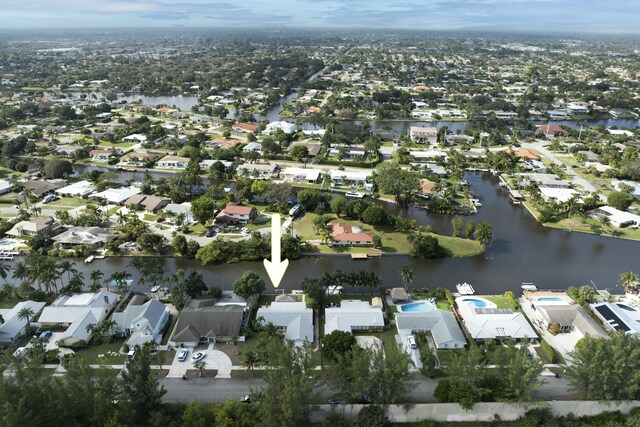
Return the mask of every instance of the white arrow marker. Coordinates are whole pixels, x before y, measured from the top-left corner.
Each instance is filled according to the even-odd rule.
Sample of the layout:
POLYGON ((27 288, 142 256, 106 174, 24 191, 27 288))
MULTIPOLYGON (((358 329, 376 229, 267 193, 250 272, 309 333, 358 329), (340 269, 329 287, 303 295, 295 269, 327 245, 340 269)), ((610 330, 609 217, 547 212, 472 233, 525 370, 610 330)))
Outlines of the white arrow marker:
POLYGON ((273 214, 271 222, 271 239, 272 246, 271 257, 271 261, 264 259, 264 266, 272 282, 274 287, 278 287, 285 273, 289 263, 288 259, 281 261, 281 223, 280 214, 273 214))

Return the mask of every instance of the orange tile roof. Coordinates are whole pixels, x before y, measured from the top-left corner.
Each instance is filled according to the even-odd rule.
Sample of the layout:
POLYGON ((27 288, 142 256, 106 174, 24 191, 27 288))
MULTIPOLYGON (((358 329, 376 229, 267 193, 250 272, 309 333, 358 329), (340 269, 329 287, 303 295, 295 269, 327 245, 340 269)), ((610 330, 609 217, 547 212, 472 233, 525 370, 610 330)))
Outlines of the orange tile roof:
POLYGON ((250 215, 251 213, 255 208, 251 206, 228 205, 227 205, 222 212, 228 214, 246 215, 250 215))
POLYGON ((259 129, 259 126, 254 124, 246 123, 238 122, 240 123, 236 123, 231 127, 234 128, 239 128, 249 132, 254 132, 259 129))

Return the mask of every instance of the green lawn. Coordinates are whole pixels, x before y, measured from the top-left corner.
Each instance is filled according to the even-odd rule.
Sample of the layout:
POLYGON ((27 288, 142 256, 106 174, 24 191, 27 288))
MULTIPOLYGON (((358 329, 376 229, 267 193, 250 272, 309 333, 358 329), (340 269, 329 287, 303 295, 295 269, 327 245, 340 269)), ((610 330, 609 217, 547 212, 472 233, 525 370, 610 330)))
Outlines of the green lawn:
POLYGON ((77 198, 63 197, 63 198, 51 202, 47 204, 47 206, 64 207, 71 207, 73 208, 86 205, 88 201, 83 199, 77 198))
POLYGON ((0 309, 10 309, 14 307, 17 303, 21 301, 20 299, 14 298, 6 299, 8 298, 4 298, 0 300, 0 309))
POLYGON ((544 226, 572 232, 578 232, 590 234, 595 234, 610 237, 615 237, 633 240, 640 240, 640 229, 626 228, 620 228, 612 226, 603 226, 601 222, 592 218, 584 218, 576 215, 569 218, 566 218, 556 223, 545 223, 544 226))
POLYGON ((98 345, 92 345, 91 343, 84 349, 76 351, 76 354, 82 357, 89 364, 124 364, 125 359, 125 355, 118 354, 117 356, 111 356, 106 354, 109 352, 114 352, 118 353, 124 342, 125 341, 117 341, 112 343, 105 342, 105 343, 98 345), (104 354, 104 357, 98 357, 99 354, 104 354))
POLYGON ((144 220, 150 222, 156 221, 159 217, 160 216, 156 215, 145 213, 144 216, 144 220))
POLYGON ((373 336, 378 338, 382 340, 385 352, 393 351, 397 346, 395 338, 397 331, 395 327, 393 327, 385 331, 380 332, 362 331, 361 332, 357 331, 353 335, 373 336))
POLYGON ((509 299, 502 296, 480 296, 496 304, 497 308, 502 308, 513 309, 513 307, 509 299))

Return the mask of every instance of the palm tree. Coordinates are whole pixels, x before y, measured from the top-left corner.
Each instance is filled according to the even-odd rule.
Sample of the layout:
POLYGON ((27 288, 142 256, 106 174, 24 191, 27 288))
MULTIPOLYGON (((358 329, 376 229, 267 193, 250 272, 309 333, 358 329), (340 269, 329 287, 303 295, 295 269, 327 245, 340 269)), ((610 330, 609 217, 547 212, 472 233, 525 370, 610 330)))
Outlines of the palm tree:
POLYGON ((619 277, 618 282, 622 284, 627 292, 635 292, 637 288, 638 283, 640 279, 638 275, 630 271, 626 272, 620 274, 619 277))
POLYGON ((63 275, 61 274, 67 273, 68 277, 68 281, 72 280, 71 279, 71 274, 75 274, 79 272, 77 270, 75 267, 75 263, 73 263, 67 260, 58 263, 57 266, 60 270, 60 274, 63 275))
POLYGON ((26 262, 20 261, 15 264, 15 265, 13 269, 13 277, 23 282, 29 277, 29 269, 25 263, 26 262))
POLYGON ((32 308, 28 307, 24 307, 18 312, 17 317, 19 320, 23 320, 26 321, 25 330, 25 331, 29 331, 31 327, 30 321, 32 320, 35 315, 35 313, 32 308))
POLYGON ((413 270, 410 266, 406 265, 400 267, 399 272, 400 277, 402 282, 403 282, 405 290, 406 290, 408 284, 412 283, 413 282, 414 274, 413 270))
POLYGON ((204 378, 204 374, 206 369, 207 363, 204 361, 202 360, 197 362, 193 365, 195 369, 199 372, 199 376, 204 378))
POLYGON ((605 228, 611 225, 611 220, 608 216, 604 215, 600 218, 600 221, 605 228))
POLYGON ((242 353, 242 362, 250 371, 253 370, 260 360, 260 356, 259 355, 256 351, 252 350, 248 350, 248 351, 242 353))
POLYGON ((104 273, 100 270, 95 270, 91 272, 90 277, 93 282, 92 287, 92 291, 96 291, 100 289, 100 284, 101 280, 104 275, 104 273))
POLYGON ((131 273, 124 271, 116 271, 111 274, 108 280, 114 282, 121 293, 123 292, 125 287, 127 283, 126 281, 131 277, 131 273))
POLYGON ((0 276, 3 280, 5 284, 5 288, 8 284, 7 280, 8 274, 11 270, 11 266, 6 264, 2 262, 0 262, 0 276))

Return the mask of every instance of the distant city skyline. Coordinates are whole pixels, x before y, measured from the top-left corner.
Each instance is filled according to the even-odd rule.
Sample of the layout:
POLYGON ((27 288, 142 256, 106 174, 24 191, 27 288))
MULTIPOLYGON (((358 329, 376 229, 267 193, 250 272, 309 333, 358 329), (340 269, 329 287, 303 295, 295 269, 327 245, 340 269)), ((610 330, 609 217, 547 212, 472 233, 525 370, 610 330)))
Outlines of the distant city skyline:
POLYGON ((605 33, 640 33, 640 0, 618 0, 611 2, 596 0, 426 0, 395 3, 387 0, 281 0, 274 2, 263 0, 247 0, 243 2, 188 0, 163 1, 159 0, 0 0, 0 29, 93 28, 155 28, 159 27, 250 28, 284 28, 393 29, 503 31, 605 33))

